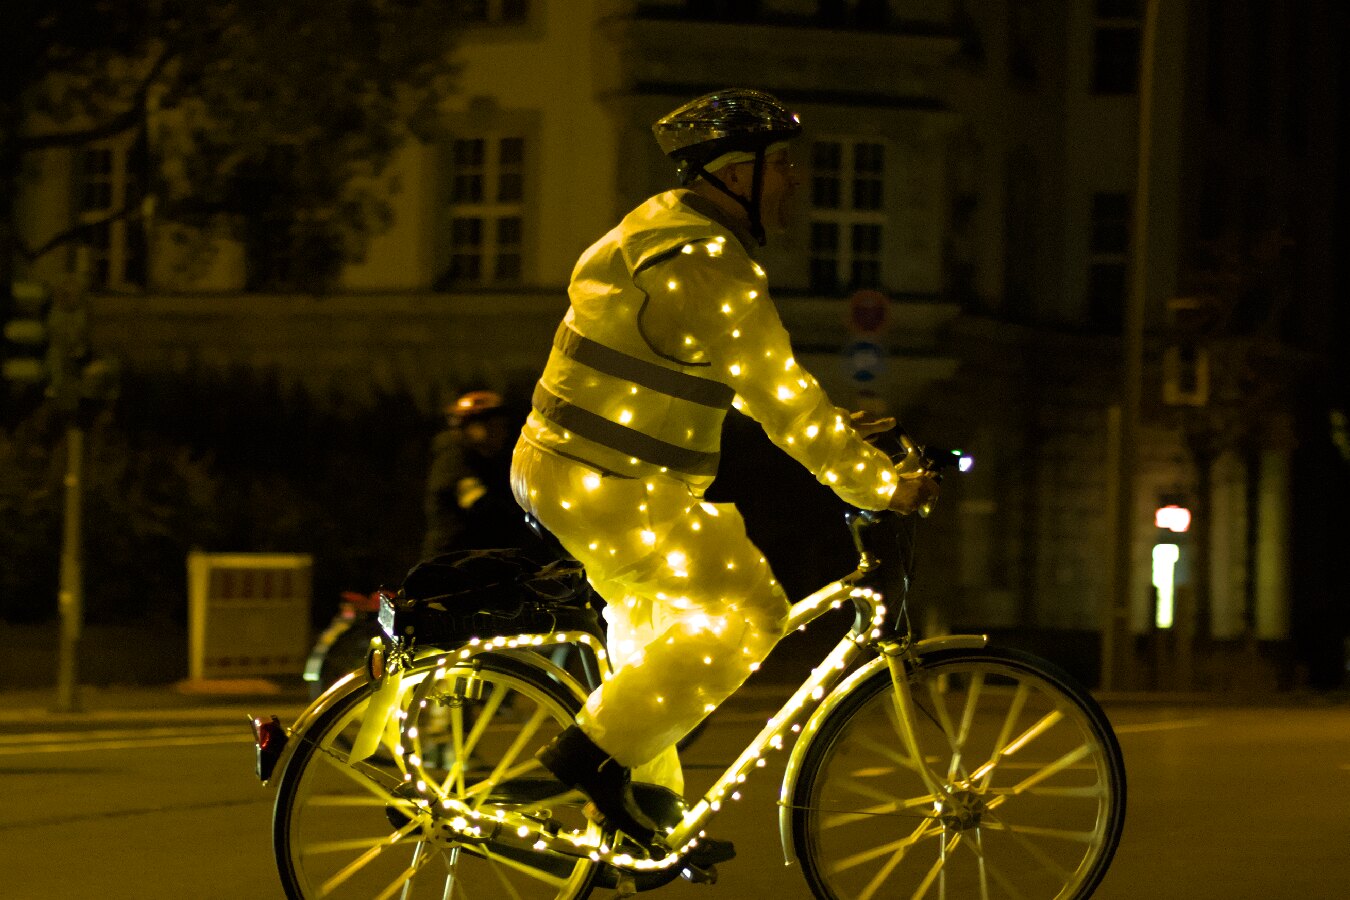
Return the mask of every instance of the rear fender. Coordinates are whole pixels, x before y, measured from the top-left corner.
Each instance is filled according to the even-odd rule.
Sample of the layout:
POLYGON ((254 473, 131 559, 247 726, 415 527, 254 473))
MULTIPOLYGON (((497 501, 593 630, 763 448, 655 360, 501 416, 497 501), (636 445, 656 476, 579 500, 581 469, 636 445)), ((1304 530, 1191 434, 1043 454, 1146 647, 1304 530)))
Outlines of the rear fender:
MULTIPOLYGON (((589 692, 569 673, 538 652, 483 646, 469 646, 456 650, 438 650, 419 654, 414 666, 421 664, 427 660, 445 658, 448 664, 459 665, 479 655, 490 653, 505 656, 540 670, 546 680, 554 680, 583 703, 589 692)), ((321 716, 342 699, 371 685, 369 674, 364 667, 341 677, 309 705, 286 730, 287 735, 292 738, 305 732, 321 716)), ((282 774, 299 741, 290 740, 278 758, 273 772, 282 774)))

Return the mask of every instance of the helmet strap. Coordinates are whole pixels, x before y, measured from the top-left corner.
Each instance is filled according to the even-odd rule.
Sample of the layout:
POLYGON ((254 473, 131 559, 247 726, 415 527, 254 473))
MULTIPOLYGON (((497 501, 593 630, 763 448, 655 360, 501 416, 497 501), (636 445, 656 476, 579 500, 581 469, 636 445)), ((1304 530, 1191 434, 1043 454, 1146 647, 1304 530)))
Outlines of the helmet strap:
POLYGON ((734 192, 722 181, 699 165, 692 173, 691 182, 700 176, 715 188, 739 203, 746 211, 749 222, 749 229, 753 238, 762 246, 766 244, 766 234, 760 211, 765 163, 765 148, 758 148, 755 154, 751 196, 750 200, 734 192))

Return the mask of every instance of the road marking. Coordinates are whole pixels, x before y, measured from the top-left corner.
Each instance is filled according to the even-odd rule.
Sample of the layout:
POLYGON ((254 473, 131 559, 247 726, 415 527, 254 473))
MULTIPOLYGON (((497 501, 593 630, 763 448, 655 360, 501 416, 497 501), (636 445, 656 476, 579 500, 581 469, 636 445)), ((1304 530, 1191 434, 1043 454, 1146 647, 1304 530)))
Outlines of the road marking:
POLYGON ((266 715, 276 714, 284 720, 296 718, 306 707, 287 703, 268 709, 272 704, 267 697, 250 706, 214 706, 173 709, 104 710, 70 713, 56 713, 40 708, 14 708, 0 709, 0 723, 35 725, 68 724, 115 721, 150 721, 165 723, 212 720, 244 719, 259 714, 259 709, 266 709, 266 715))
POLYGON ((1176 730, 1188 728, 1201 727, 1212 724, 1212 720, 1205 718, 1191 719, 1117 726, 1113 728, 1117 735, 1121 734, 1176 730))
POLYGON ((196 746, 215 744, 253 743, 253 738, 246 734, 232 736, 220 735, 204 735, 193 737, 166 737, 136 740, 100 740, 81 742, 53 743, 7 746, 0 746, 0 756, 10 756, 83 751, 99 751, 169 747, 196 746))
POLYGON ((148 739, 166 737, 218 735, 242 736, 248 734, 248 728, 243 723, 233 726, 212 726, 190 729, 178 727, 82 731, 36 732, 13 734, 0 734, 0 747, 10 744, 59 743, 130 739, 148 739))
POLYGON ((222 726, 217 725, 190 729, 171 728, 110 729, 85 731, 42 732, 0 735, 0 756, 11 756, 66 752, 141 749, 156 747, 189 746, 252 742, 252 737, 244 726, 222 726))

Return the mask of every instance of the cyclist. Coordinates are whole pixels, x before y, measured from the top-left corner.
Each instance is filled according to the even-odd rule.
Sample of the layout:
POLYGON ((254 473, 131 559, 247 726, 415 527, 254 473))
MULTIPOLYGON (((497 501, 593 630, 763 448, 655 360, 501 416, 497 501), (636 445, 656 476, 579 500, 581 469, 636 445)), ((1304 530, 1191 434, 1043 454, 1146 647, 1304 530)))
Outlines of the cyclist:
POLYGON ((511 450, 519 425, 501 395, 491 390, 475 390, 464 394, 446 407, 447 427, 435 437, 426 488, 425 510, 428 524, 423 550, 424 559, 457 550, 497 548, 520 548, 536 553, 543 549, 535 536, 526 526, 519 508, 511 497, 509 478, 511 450))
POLYGON ((771 439, 850 504, 910 512, 937 494, 930 475, 900 476, 886 455, 862 439, 893 424, 835 408, 813 377, 797 363, 754 255, 769 229, 788 225, 797 178, 786 150, 802 129, 797 115, 768 93, 732 88, 694 99, 652 126, 661 149, 677 163, 681 188, 658 194, 639 206, 579 258, 568 289, 571 305, 559 329, 513 458, 512 483, 516 498, 582 562, 595 589, 608 603, 609 652, 618 671, 589 697, 576 722, 540 752, 539 758, 561 781, 584 792, 610 824, 649 847, 661 829, 634 801, 629 777, 683 791, 675 743, 745 681, 782 635, 789 603, 734 506, 702 501, 716 473, 721 427, 727 408, 733 405, 759 422, 771 439))

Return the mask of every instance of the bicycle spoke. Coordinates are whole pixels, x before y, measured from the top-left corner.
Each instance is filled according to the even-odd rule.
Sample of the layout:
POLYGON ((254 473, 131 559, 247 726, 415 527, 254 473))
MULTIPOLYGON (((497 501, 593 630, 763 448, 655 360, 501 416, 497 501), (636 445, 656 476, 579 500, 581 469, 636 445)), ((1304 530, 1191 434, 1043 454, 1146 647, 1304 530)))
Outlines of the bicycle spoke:
MULTIPOLYGON (((1030 694, 1030 687, 1024 682, 1019 682, 1015 691, 993 747, 995 759, 1002 752, 1002 748, 1006 746, 1020 716, 1026 701, 1030 694)), ((993 774, 993 768, 991 767, 979 780, 981 789, 987 789, 993 774)))
POLYGON ((968 733, 970 723, 979 695, 983 677, 979 675, 980 681, 973 681, 967 692, 960 727, 955 726, 951 719, 942 685, 943 679, 940 677, 927 679, 927 689, 934 711, 928 716, 935 721, 946 739, 947 746, 951 756, 948 764, 947 781, 953 781, 959 772, 964 774, 963 759, 964 744, 968 733))
MULTIPOLYGON (((931 807, 936 801, 936 797, 930 796, 913 798, 902 802, 892 800, 880 805, 859 810, 841 811, 822 816, 820 823, 822 829, 830 829, 881 816, 900 816, 900 811, 925 806, 931 807)), ((935 818, 930 813, 918 817, 926 819, 935 818)), ((914 818, 911 815, 904 818, 914 818)))
MULTIPOLYGON (((947 855, 962 842, 962 833, 956 832, 951 838, 941 846, 939 856, 922 881, 912 896, 914 900, 919 900, 926 895, 933 882, 944 869, 947 861, 947 855)), ((872 897, 870 892, 867 897, 872 897)))
MULTIPOLYGON (((527 723, 521 727, 515 738, 490 775, 484 780, 465 792, 465 797, 483 795, 473 808, 478 809, 488 793, 511 771, 511 778, 520 773, 518 766, 515 771, 510 768, 526 745, 549 716, 547 710, 540 708, 535 711, 527 723)), ((526 766, 525 771, 538 767, 539 763, 535 760, 531 760, 526 766)))
POLYGON ((302 849, 302 853, 306 855, 320 855, 334 853, 348 853, 354 851, 366 851, 372 848, 390 843, 390 835, 384 834, 374 837, 352 838, 337 840, 314 842, 305 845, 302 849))
POLYGON ((493 859, 492 854, 489 853, 486 857, 489 867, 496 878, 499 884, 507 893, 512 900, 523 900, 520 893, 515 888, 506 877, 501 866, 497 865, 493 859))
POLYGON ((566 879, 557 876, 519 860, 497 854, 486 847, 481 847, 483 857, 491 863, 513 869, 522 873, 551 887, 560 888, 565 885, 566 879))
POLYGON ((976 673, 972 680, 967 693, 966 702, 956 740, 953 758, 949 771, 949 779, 954 778, 958 770, 961 759, 979 701, 984 683, 984 673, 976 673))
POLYGON ((456 757, 452 764, 450 772, 441 787, 441 793, 448 793, 452 783, 457 783, 460 797, 465 793, 464 772, 468 759, 473 753, 479 741, 496 715, 509 689, 504 685, 497 685, 480 711, 476 709, 475 722, 461 748, 456 749, 456 757))
POLYGON ((1014 825, 996 820, 984 826, 994 830, 1004 831, 1011 834, 1015 837, 1025 835, 1053 838, 1073 842, 1089 844, 1095 839, 1095 830, 1088 831, 1025 825, 1014 825))
POLYGON ((314 807, 363 807, 383 809, 389 804, 389 797, 369 796, 371 797, 344 794, 310 796, 307 800, 308 805, 314 807))
MULTIPOLYGON (((1091 785, 1079 787, 1065 786, 1042 786, 1036 785, 1023 789, 1020 793, 1036 796, 1090 799, 1099 799, 1107 795, 1107 787, 1099 781, 1091 785)), ((989 789, 988 793, 992 795, 1014 795, 1017 791, 1013 787, 989 789)))
POLYGON ((837 874, 890 853, 895 853, 890 869, 899 862, 908 848, 923 838, 942 831, 941 826, 934 823, 925 822, 908 836, 893 842, 866 850, 840 860, 832 866, 831 872, 837 874))
MULTIPOLYGON (((858 796, 893 804, 902 802, 901 798, 892 792, 885 791, 873 785, 850 778, 836 780, 834 787, 858 796)), ((912 801, 903 801, 906 806, 911 805, 912 801)), ((924 797, 931 800, 933 795, 929 794, 924 797)))
MULTIPOLYGON (((538 760, 531 758, 510 769, 501 772, 499 778, 495 771, 493 777, 477 783, 473 787, 467 788, 462 799, 480 798, 472 808, 477 809, 481 808, 481 803, 486 799, 483 795, 488 794, 502 782, 506 782, 532 771, 543 769, 542 765, 538 760)), ((559 783, 560 790, 564 787, 559 783)))
POLYGON ((427 863, 431 856, 423 851, 423 847, 419 845, 414 857, 412 864, 396 877, 382 892, 375 896, 374 900, 390 900, 397 891, 407 896, 407 890, 413 879, 427 863))
POLYGON ((1074 750, 1062 756, 1054 762, 1043 767, 1035 774, 1014 786, 1011 793, 1015 795, 1023 792, 1032 786, 1062 771, 1087 756, 1091 751, 1091 746, 1085 743, 1074 750))
POLYGON ((353 766, 348 764, 346 759, 335 754, 328 754, 320 757, 332 770, 338 772, 352 783, 361 787, 380 800, 387 800, 390 794, 400 782, 386 776, 382 771, 363 762, 353 766))
POLYGON ((979 857, 982 864, 981 874, 987 873, 1007 893, 1016 900, 1024 900, 1025 895, 1015 887, 1009 878, 996 866, 987 857, 981 848, 975 846, 975 842, 968 841, 964 844, 979 857))
POLYGON ((1002 760, 1015 754, 1063 719, 1063 714, 1058 710, 1052 710, 1021 734, 1013 741, 1005 746, 996 746, 990 759, 969 776, 971 781, 979 781, 990 775, 1002 760))
POLYGON ((886 759, 914 772, 922 772, 921 763, 915 761, 912 757, 901 753, 895 749, 871 738, 859 737, 856 742, 864 748, 872 751, 886 759))
POLYGON ((420 827, 418 820, 412 820, 394 833, 386 840, 380 841, 325 882, 319 889, 320 897, 328 896, 344 882, 375 860, 382 852, 395 845, 404 837, 413 830, 420 827))

